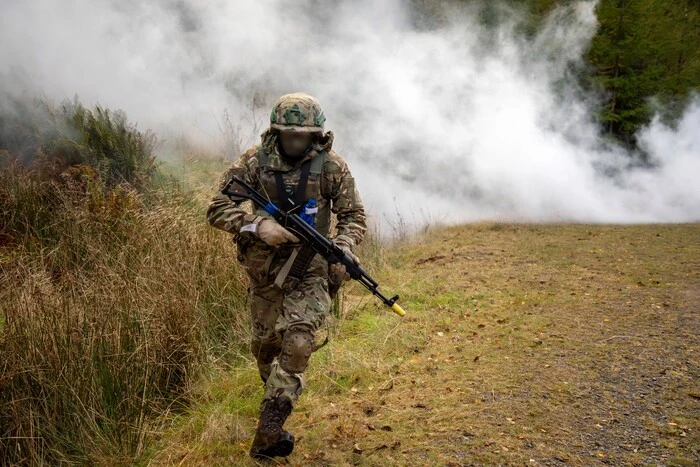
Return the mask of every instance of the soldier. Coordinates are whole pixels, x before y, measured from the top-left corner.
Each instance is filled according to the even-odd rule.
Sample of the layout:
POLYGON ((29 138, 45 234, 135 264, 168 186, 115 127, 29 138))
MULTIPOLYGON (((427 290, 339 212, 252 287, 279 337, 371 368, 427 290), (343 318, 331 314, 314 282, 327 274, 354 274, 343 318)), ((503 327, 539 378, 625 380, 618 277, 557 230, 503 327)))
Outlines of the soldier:
MULTIPOLYGON (((239 206, 244 200, 217 194, 210 204, 207 215, 211 226, 233 233, 238 249, 238 259, 243 265, 250 279, 249 298, 253 329, 251 347, 265 388, 260 417, 250 455, 259 458, 290 455, 294 446, 294 436, 282 428, 303 389, 303 375, 312 352, 317 349, 315 335, 330 307, 331 297, 348 277, 342 264, 330 264, 316 254, 301 280, 292 280, 287 274, 300 248, 297 237, 260 209, 251 214, 239 206)), ((344 159, 332 150, 333 132, 324 132, 325 117, 319 102, 308 94, 296 93, 281 96, 274 105, 270 118, 270 126, 261 136, 261 144, 250 148, 237 159, 225 175, 221 185, 234 174, 244 180, 285 210, 300 210, 311 205, 317 231, 330 238, 331 213, 335 214, 337 223, 332 240, 355 260, 352 249, 362 241, 366 230, 366 215, 352 176, 344 159)))

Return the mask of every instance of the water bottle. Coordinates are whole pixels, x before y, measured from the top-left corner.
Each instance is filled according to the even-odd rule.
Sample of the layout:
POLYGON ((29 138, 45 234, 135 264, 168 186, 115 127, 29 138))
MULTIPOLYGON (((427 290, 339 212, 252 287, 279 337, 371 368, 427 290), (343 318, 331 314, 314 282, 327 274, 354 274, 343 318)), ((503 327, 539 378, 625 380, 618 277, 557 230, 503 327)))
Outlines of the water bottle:
POLYGON ((315 215, 317 214, 318 210, 317 202, 314 198, 310 198, 304 206, 300 215, 301 219, 305 221, 308 224, 315 229, 315 215))

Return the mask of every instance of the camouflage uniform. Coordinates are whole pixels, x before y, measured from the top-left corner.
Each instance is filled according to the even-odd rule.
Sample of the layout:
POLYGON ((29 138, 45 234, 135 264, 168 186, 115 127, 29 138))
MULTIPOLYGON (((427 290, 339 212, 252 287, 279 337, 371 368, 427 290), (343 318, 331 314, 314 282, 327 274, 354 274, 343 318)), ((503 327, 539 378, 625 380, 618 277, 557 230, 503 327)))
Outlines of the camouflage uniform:
MULTIPOLYGON (((303 374, 314 347, 315 333, 322 323, 330 307, 328 263, 317 254, 303 278, 294 288, 280 287, 275 281, 295 246, 287 244, 277 247, 270 247, 256 237, 241 232, 241 228, 255 220, 256 216, 270 217, 264 210, 257 210, 253 215, 240 207, 241 200, 233 200, 223 194, 216 194, 208 208, 208 220, 212 226, 233 233, 238 247, 238 259, 243 265, 250 279, 249 299, 253 328, 251 350, 256 358, 261 377, 265 383, 264 401, 282 397, 288 399, 293 406, 303 389, 303 374)), ((360 243, 366 230, 366 219, 362 202, 355 187, 354 180, 344 159, 332 150, 333 135, 330 131, 323 134, 300 160, 291 163, 281 156, 277 144, 278 129, 287 128, 290 120, 299 121, 298 131, 317 131, 322 128, 324 118, 322 113, 310 122, 305 120, 312 114, 305 106, 304 95, 290 95, 302 104, 287 109, 283 115, 273 110, 270 128, 262 134, 262 144, 250 148, 236 160, 223 178, 222 185, 233 175, 238 176, 279 205, 275 172, 281 172, 286 186, 294 186, 300 181, 302 164, 310 159, 312 169, 309 175, 304 199, 313 198, 318 201, 317 230, 327 236, 330 232, 331 212, 337 217, 335 241, 351 248, 360 243)))

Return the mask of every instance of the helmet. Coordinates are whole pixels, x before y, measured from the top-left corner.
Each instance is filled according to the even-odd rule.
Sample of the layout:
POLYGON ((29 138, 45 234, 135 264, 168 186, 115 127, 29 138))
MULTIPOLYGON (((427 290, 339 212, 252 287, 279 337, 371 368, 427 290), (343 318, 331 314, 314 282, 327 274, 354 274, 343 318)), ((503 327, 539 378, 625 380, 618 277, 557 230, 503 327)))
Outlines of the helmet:
POLYGON ((288 130, 306 132, 322 132, 324 128, 324 123, 326 119, 320 104, 314 97, 303 93, 294 93, 281 96, 274 104, 270 117, 270 127, 279 130, 288 130))

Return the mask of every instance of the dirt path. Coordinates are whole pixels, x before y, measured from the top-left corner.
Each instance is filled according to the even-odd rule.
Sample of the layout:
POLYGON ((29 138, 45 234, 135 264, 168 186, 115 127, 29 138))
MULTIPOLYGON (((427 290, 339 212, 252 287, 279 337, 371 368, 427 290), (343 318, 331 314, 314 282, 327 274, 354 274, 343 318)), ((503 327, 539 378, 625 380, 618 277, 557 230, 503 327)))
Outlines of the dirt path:
POLYGON ((346 392, 334 402, 336 410, 328 414, 328 406, 304 402, 310 418, 321 417, 332 436, 326 447, 315 441, 307 456, 331 463, 430 465, 524 464, 541 465, 607 463, 696 465, 700 458, 700 369, 698 356, 700 336, 700 226, 612 227, 539 227, 498 225, 447 229, 425 243, 401 249, 391 278, 404 281, 404 298, 411 315, 395 333, 410 333, 418 340, 388 368, 382 380, 356 381, 353 385, 357 392, 346 392), (352 454, 336 456, 334 450, 352 454))
MULTIPOLYGON (((347 303, 361 305, 354 320, 341 323, 342 334, 314 356, 307 389, 287 426, 298 437, 297 449, 285 462, 292 465, 575 465, 605 463, 616 465, 697 465, 700 460, 700 225, 611 227, 479 225, 438 230, 423 240, 389 253, 380 281, 392 292, 397 289, 409 314, 401 321, 366 298, 348 298, 347 303)), ((256 401, 239 413, 240 434, 230 449, 222 438, 210 447, 207 460, 215 464, 253 464, 245 455, 254 426, 256 401)))

